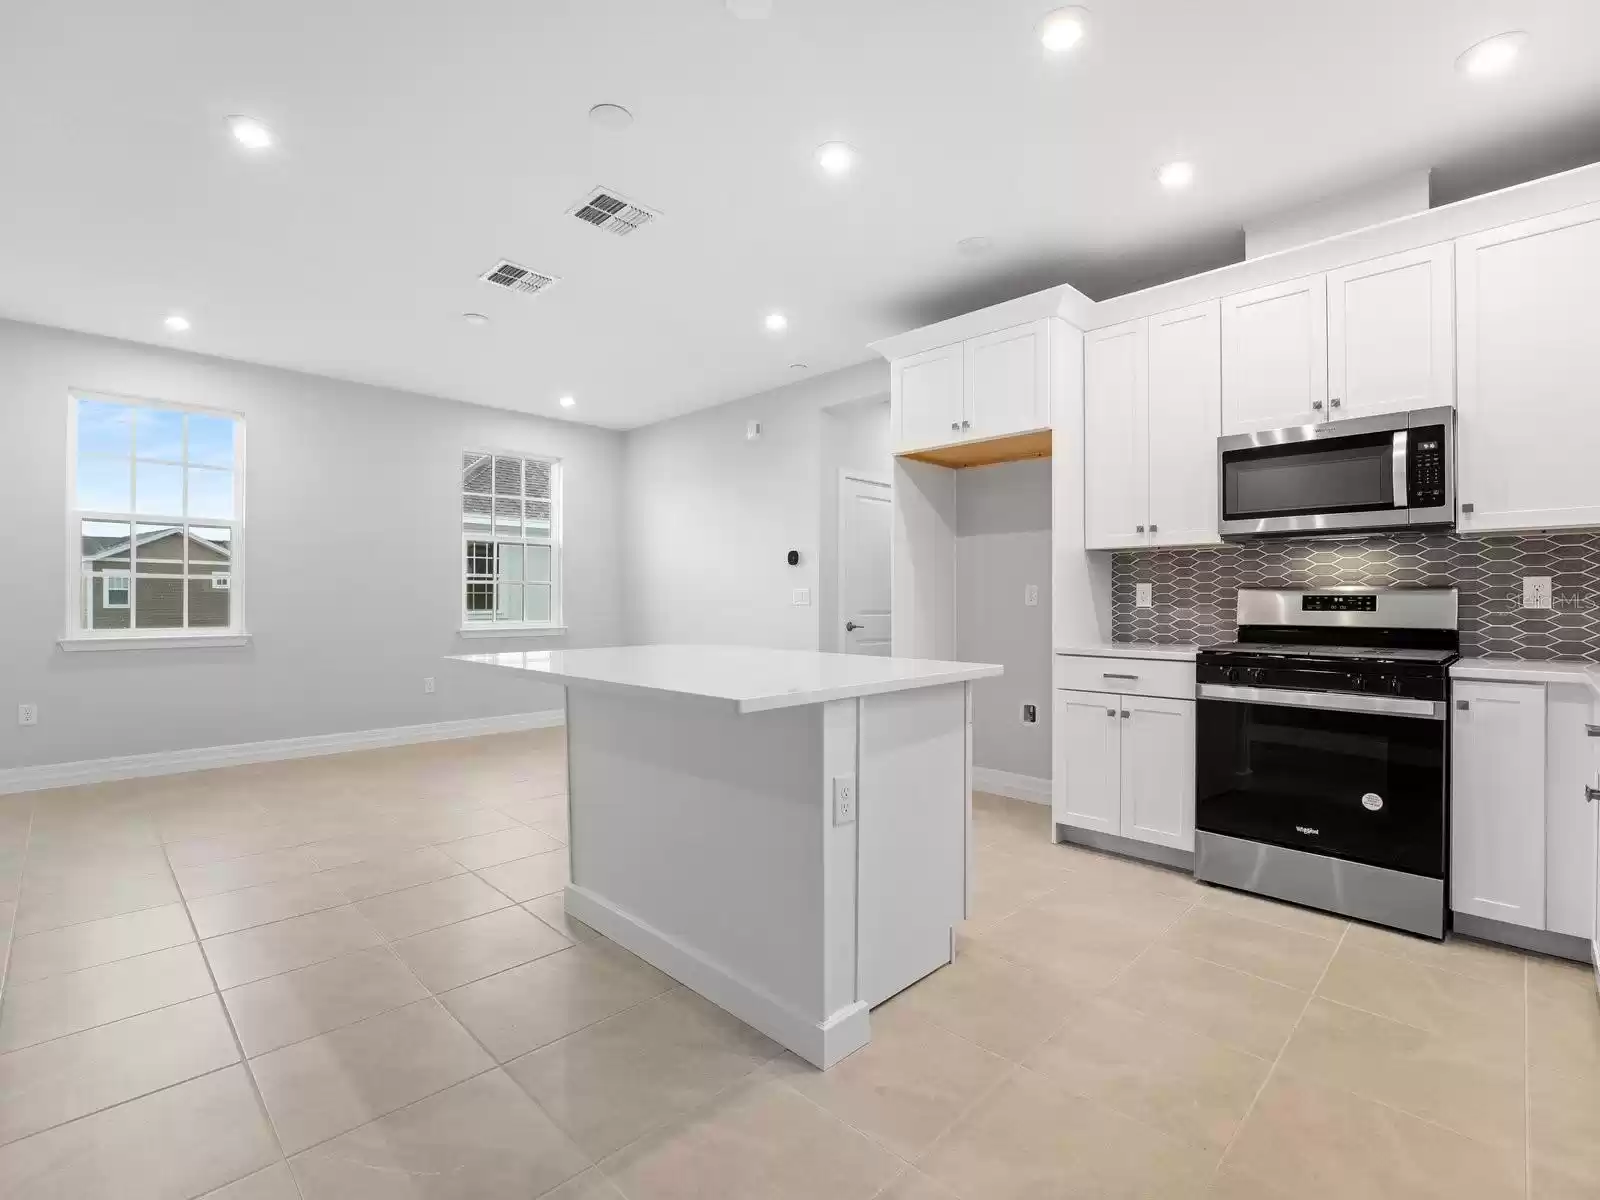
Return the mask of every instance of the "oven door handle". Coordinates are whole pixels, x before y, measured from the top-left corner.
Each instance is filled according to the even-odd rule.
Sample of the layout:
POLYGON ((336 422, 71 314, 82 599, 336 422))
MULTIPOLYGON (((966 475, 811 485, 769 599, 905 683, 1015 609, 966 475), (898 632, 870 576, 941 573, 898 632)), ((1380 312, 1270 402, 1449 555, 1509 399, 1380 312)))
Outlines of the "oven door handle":
POLYGON ((1408 698, 1247 687, 1204 683, 1197 686, 1197 699, 1231 701, 1320 710, 1379 714, 1442 721, 1446 719, 1446 706, 1443 701, 1431 701, 1408 698))

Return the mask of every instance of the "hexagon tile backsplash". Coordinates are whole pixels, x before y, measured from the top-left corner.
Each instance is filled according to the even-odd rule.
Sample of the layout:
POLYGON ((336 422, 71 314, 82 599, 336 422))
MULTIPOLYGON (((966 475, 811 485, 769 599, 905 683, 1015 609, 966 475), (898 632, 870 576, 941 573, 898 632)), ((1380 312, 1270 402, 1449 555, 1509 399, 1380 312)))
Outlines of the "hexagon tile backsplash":
POLYGON ((1340 586, 1453 587, 1459 588, 1462 653, 1468 656, 1503 656, 1539 660, 1566 658, 1600 661, 1600 532, 1465 538, 1447 534, 1412 534, 1343 540, 1249 542, 1207 548, 1116 553, 1113 558, 1113 636, 1116 641, 1207 644, 1233 640, 1236 592, 1240 587, 1309 588, 1340 586), (1554 610, 1546 611, 1521 608, 1523 576, 1548 576, 1553 580, 1554 610), (1146 609, 1135 608, 1135 584, 1152 583, 1154 606, 1146 609))

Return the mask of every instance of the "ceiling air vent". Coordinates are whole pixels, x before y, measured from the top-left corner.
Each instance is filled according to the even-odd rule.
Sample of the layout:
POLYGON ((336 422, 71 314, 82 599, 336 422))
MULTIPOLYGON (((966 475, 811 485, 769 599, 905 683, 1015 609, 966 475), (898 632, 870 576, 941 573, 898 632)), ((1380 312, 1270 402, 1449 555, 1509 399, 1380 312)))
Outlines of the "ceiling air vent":
POLYGON ((618 236, 625 236, 654 221, 659 214, 630 201, 610 189, 598 188, 568 211, 582 221, 618 236))
POLYGON ((525 294, 536 294, 558 282, 559 277, 540 273, 503 259, 494 267, 480 276, 483 281, 514 292, 525 294))

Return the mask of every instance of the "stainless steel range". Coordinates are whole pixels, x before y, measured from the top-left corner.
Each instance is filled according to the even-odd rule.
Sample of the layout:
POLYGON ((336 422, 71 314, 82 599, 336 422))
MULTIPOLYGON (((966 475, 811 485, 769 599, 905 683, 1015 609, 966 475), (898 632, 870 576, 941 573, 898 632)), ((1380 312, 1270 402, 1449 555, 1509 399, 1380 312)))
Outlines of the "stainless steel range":
POLYGON ((1459 656, 1458 603, 1455 589, 1339 589, 1308 591, 1240 590, 1238 597, 1238 642, 1201 651, 1197 661, 1196 876, 1200 879, 1438 938, 1446 924, 1449 769, 1449 665, 1459 656))

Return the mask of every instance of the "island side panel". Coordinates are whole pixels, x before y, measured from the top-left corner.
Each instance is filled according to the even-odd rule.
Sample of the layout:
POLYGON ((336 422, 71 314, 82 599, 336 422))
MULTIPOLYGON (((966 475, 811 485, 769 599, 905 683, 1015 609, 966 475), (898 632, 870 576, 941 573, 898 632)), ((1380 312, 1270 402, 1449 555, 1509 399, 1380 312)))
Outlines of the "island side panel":
POLYGON ((822 705, 812 705, 741 715, 729 704, 687 697, 635 696, 568 688, 568 758, 573 890, 607 907, 634 929, 600 929, 786 1045, 779 1018, 815 1027, 826 1019, 823 973, 822 705), (674 943, 669 953, 650 947, 657 935, 674 943), (752 1010, 751 1004, 782 1009, 782 1015, 752 1010))
POLYGON ((857 959, 857 928, 858 822, 835 822, 833 794, 835 779, 858 778, 857 729, 861 698, 829 702, 822 707, 824 731, 823 792, 818 812, 825 849, 825 969, 824 998, 830 1021, 837 1023, 850 1019, 850 1010, 860 1006, 858 996, 857 959))
POLYGON ((957 684, 863 698, 860 713, 858 998, 874 1006, 951 960, 952 930, 965 912, 967 848, 967 687, 957 684))

